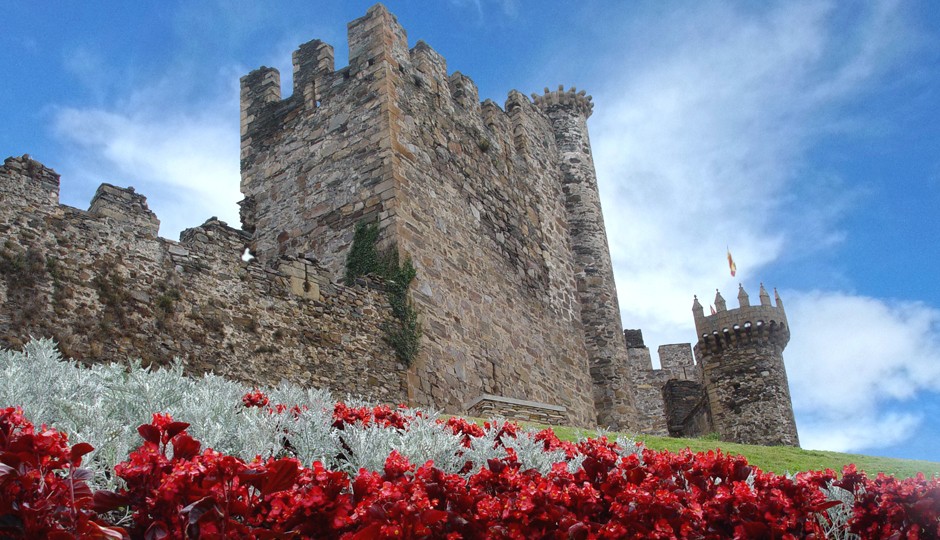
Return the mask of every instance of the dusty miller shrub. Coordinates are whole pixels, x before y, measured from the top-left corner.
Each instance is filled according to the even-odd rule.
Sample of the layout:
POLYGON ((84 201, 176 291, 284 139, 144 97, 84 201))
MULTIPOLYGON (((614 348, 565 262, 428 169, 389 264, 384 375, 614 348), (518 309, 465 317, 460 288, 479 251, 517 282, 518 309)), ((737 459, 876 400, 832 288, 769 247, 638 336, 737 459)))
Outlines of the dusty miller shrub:
MULTIPOLYGON (((328 467, 356 474, 360 468, 381 470, 389 453, 394 449, 419 466, 430 460, 443 471, 458 473, 469 460, 477 471, 488 459, 506 457, 505 449, 495 444, 499 429, 495 423, 469 448, 462 447, 461 438, 436 421, 435 412, 401 411, 416 418, 403 430, 347 423, 341 431, 332 427, 334 398, 327 391, 306 389, 286 383, 263 390, 273 403, 300 406, 299 410, 278 412, 242 406, 241 397, 252 388, 209 374, 197 379, 184 376, 182 363, 176 362, 165 368, 142 367, 139 361, 122 364, 96 364, 88 368, 62 359, 52 340, 33 340, 21 351, 0 351, 0 406, 19 406, 32 421, 47 424, 68 433, 72 442, 87 441, 96 448, 85 460, 96 472, 96 485, 114 489, 116 480, 108 473, 142 442, 135 427, 150 422, 153 412, 170 413, 175 419, 190 423, 189 433, 205 446, 247 461, 257 457, 293 455, 305 463, 319 461, 328 467)), ((546 452, 525 431, 518 438, 502 437, 503 446, 514 449, 523 467, 548 472, 553 463, 566 459, 562 451, 546 452)), ((350 407, 370 406, 362 400, 346 399, 350 407)), ((580 465, 578 457, 568 464, 572 471, 580 465)))

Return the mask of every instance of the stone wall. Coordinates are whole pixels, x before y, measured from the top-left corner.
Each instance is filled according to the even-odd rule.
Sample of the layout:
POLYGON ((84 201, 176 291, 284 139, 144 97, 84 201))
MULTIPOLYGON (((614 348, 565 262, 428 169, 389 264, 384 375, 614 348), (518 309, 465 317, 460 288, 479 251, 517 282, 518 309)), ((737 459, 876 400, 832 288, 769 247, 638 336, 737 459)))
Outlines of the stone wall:
POLYGON ((557 425, 565 423, 568 415, 564 407, 525 400, 521 400, 485 394, 476 398, 464 406, 469 416, 480 418, 490 418, 499 417, 516 420, 526 421, 549 425, 557 425))
POLYGON ((391 105, 389 93, 390 64, 377 51, 385 51, 380 45, 395 38, 384 32, 391 26, 380 23, 384 17, 390 17, 382 6, 375 6, 368 15, 349 24, 350 65, 334 71, 333 47, 317 40, 304 44, 293 54, 294 88, 292 95, 281 100, 279 73, 275 69, 262 67, 241 79, 241 189, 245 199, 240 203, 243 228, 252 234, 250 251, 266 265, 283 254, 317 259, 332 276, 341 275, 356 224, 361 221, 379 221, 387 244, 395 240, 395 227, 387 227, 395 213, 395 183, 393 179, 389 111, 391 105))
POLYGON ((671 432, 669 425, 669 402, 673 395, 667 393, 665 389, 668 383, 678 381, 700 381, 700 373, 695 364, 691 344, 677 344, 660 346, 658 352, 661 368, 654 370, 649 348, 645 346, 641 330, 624 330, 624 339, 627 349, 629 364, 629 377, 635 385, 636 399, 636 428, 638 432, 661 436, 693 436, 688 434, 676 434, 671 432))
POLYGON ((415 395, 452 408, 480 394, 491 394, 565 407, 570 423, 592 426, 596 419, 576 289, 569 236, 565 224, 557 150, 549 124, 528 99, 517 93, 510 94, 505 112, 490 101, 480 105, 473 82, 459 73, 448 77, 444 59, 421 42, 413 49, 408 63, 400 65, 396 91, 398 110, 394 124, 395 140, 402 149, 396 160, 401 197, 397 216, 400 248, 413 255, 418 275, 413 297, 426 325, 422 354, 416 366, 415 395))
POLYGON ((393 403, 407 400, 401 366, 382 339, 381 325, 390 312, 381 284, 363 280, 350 288, 330 283, 323 268, 304 259, 280 258, 268 265, 240 259, 250 236, 213 218, 201 226, 183 231, 180 243, 156 237, 158 219, 148 210, 145 198, 131 190, 104 184, 97 192, 87 212, 58 204, 59 178, 52 170, 25 156, 5 160, 0 173, 0 347, 19 347, 32 336, 56 338, 65 355, 87 362, 141 358, 146 364, 165 365, 175 357, 183 359, 187 372, 195 374, 210 371, 250 384, 278 384, 282 379, 306 386, 329 388, 340 398, 347 393, 393 403))
POLYGON ((674 437, 699 437, 710 435, 714 430, 703 385, 699 381, 671 379, 667 381, 662 389, 665 416, 668 435, 674 437))

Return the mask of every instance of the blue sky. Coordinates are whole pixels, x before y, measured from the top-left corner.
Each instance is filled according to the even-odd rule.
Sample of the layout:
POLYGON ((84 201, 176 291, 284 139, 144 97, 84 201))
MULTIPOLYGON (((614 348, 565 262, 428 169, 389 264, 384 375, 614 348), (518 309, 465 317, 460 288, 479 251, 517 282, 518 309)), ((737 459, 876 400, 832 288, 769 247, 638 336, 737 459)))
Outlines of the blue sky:
MULTIPOLYGON (((760 281, 781 291, 793 332, 785 357, 803 447, 940 461, 940 256, 938 252, 940 190, 940 4, 928 1, 816 2, 583 2, 453 1, 385 3, 407 30, 410 44, 423 39, 478 84, 481 98, 503 103, 510 88, 527 94, 560 84, 586 89, 595 99, 594 115, 589 122, 625 327, 642 328, 649 346, 693 340, 692 294, 710 302, 717 287, 734 307, 738 281, 755 297, 760 281), (725 247, 734 253, 739 276, 728 275, 725 247)), ((133 186, 146 196, 162 222, 161 235, 171 238, 214 215, 238 225, 238 77, 263 64, 280 68, 285 96, 290 92, 290 53, 301 43, 317 38, 335 45, 338 67, 346 65, 346 23, 364 14, 369 2, 219 2, 7 3, 0 39, 0 157, 28 153, 62 175, 61 202, 85 209, 99 182, 133 186)))

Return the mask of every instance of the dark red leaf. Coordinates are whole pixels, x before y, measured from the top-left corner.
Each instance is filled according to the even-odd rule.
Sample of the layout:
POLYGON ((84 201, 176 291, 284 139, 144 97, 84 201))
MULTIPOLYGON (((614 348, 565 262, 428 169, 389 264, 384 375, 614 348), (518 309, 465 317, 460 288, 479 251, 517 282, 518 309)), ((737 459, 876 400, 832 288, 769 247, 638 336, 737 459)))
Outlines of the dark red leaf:
POLYGON ((267 476, 268 472, 255 469, 246 469, 238 473, 238 478, 244 483, 260 491, 264 478, 267 476))
POLYGON ((425 525, 432 525, 439 522, 446 520, 448 516, 448 512, 440 510, 432 509, 428 509, 423 511, 421 515, 421 522, 425 525))
POLYGON ((844 503, 840 501, 835 500, 831 500, 808 508, 809 512, 817 513, 822 512, 839 505, 844 503))
POLYGON ((762 538, 768 534, 769 528, 767 524, 759 522, 750 521, 742 523, 742 527, 746 534, 746 538, 762 538))
POLYGON ((93 493, 91 489, 88 484, 83 481, 73 481, 72 488, 71 492, 74 496, 76 502, 85 499, 91 501, 93 497, 93 493))
POLYGON ((739 481, 745 481, 749 477, 752 470, 750 467, 742 463, 736 463, 733 474, 732 480, 739 481))
POLYGON ((137 430, 144 440, 156 444, 160 444, 160 433, 159 428, 151 424, 141 424, 137 430))
POLYGON ((198 455, 201 448, 201 443, 188 435, 184 434, 173 440, 173 455, 175 459, 188 460, 198 455))
POLYGON ((583 540, 587 539, 590 533, 589 527, 583 523, 579 522, 569 527, 568 532, 567 530, 569 539, 576 540, 583 540))
POLYGON ((70 459, 71 463, 76 465, 80 464, 83 456, 94 450, 94 448, 91 444, 84 442, 73 445, 70 451, 70 459))
POLYGON ((377 539, 381 537, 381 528, 380 524, 376 523, 372 523, 372 524, 363 529, 352 536, 351 540, 373 540, 377 539))
POLYGON ((215 498, 210 495, 196 501, 181 510, 180 513, 184 515, 188 515, 188 522, 190 525, 195 524, 202 520, 204 516, 213 517, 219 517, 222 515, 217 506, 215 498), (214 510, 214 515, 210 512, 214 510))
POLYGON ((93 510, 99 513, 103 513, 114 510, 118 508, 127 506, 130 503, 127 497, 121 494, 106 490, 97 490, 93 496, 93 510))
POLYGON ((22 463, 22 459, 19 454, 12 452, 4 452, 0 454, 0 464, 5 464, 15 469, 19 467, 22 463))
POLYGON ((188 428, 190 425, 189 423, 176 421, 169 424, 165 427, 165 432, 168 439, 170 439, 188 428))
POLYGON ((105 527, 90 521, 89 526, 92 530, 89 535, 86 531, 82 537, 94 540, 122 540, 128 537, 126 532, 123 528, 117 527, 105 527))
POLYGON ((263 482, 261 491, 263 496, 286 489, 292 486, 299 472, 295 461, 287 459, 281 459, 268 465, 268 471, 263 482))
POLYGON ((498 459, 492 458, 487 460, 488 468, 494 473, 499 474, 504 470, 506 466, 503 462, 498 459))
POLYGON ((94 476, 94 474, 91 470, 82 468, 76 468, 71 470, 71 478, 75 481, 87 481, 91 480, 94 476))
POLYGON ((925 497, 912 504, 912 509, 919 514, 936 514, 940 509, 934 499, 929 497, 925 497))

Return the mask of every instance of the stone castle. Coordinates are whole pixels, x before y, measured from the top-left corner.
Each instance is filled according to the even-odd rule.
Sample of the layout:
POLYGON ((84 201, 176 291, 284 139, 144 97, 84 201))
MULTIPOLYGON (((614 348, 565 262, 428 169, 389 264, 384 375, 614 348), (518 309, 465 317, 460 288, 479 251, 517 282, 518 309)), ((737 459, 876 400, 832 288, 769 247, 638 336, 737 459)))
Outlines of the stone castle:
POLYGON ((696 298, 692 311, 699 343, 659 347, 662 369, 654 369, 639 330, 623 330, 586 124, 594 105, 584 91, 557 89, 529 98, 513 90, 503 106, 479 98, 474 82, 459 72, 448 73, 445 60, 423 41, 409 49, 405 31, 384 7, 378 4, 348 26, 349 65, 336 70, 332 46, 316 40, 303 45, 293 54, 293 93, 282 99, 279 71, 262 67, 241 79, 241 229, 213 219, 181 233, 179 243, 157 236, 159 221, 135 189, 101 184, 86 211, 59 204, 59 175, 27 156, 5 160, 0 176, 0 346, 19 347, 31 336, 54 337, 65 355, 87 362, 137 357, 156 365, 180 358, 191 373, 210 371, 253 384, 276 384, 282 380, 387 402, 433 407, 449 412, 673 435, 718 434, 722 439, 747 443, 799 445, 781 353, 790 336, 779 296, 774 307, 762 285, 759 305, 751 306, 743 289, 739 292, 740 308, 728 310, 718 294, 715 314, 706 317, 696 298), (356 229, 374 223, 379 232, 378 246, 410 260, 416 272, 407 295, 420 324, 420 349, 413 359, 396 354, 385 334, 394 315, 386 281, 373 275, 345 280, 346 264, 356 229))

